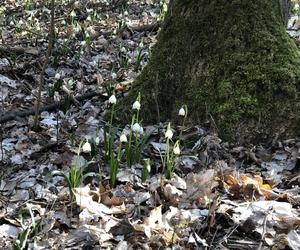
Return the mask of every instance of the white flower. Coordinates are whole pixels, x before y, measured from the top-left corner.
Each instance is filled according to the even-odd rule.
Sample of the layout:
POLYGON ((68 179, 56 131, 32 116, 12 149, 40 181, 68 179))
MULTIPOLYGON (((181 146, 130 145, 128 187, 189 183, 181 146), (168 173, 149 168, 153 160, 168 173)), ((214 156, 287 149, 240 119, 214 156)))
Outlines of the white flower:
POLYGON ((124 16, 128 16, 128 11, 126 11, 128 10, 124 11, 124 16))
POLYGON ((90 9, 86 8, 87 13, 92 13, 93 12, 93 8, 90 9))
POLYGON ((181 107, 178 114, 180 116, 185 116, 186 113, 184 108, 182 107, 181 107))
POLYGON ((141 127, 138 123, 134 123, 136 124, 133 124, 131 128, 133 132, 138 133, 140 133, 141 129, 141 127))
POLYGON ((132 109, 134 110, 137 109, 135 110, 140 110, 141 105, 139 101, 135 101, 132 106, 132 109))
POLYGON ((90 22, 92 21, 92 19, 90 15, 89 15, 86 20, 90 22))
POLYGON ((97 137, 95 139, 95 144, 98 145, 99 145, 100 141, 100 139, 101 138, 97 137))
POLYGON ((141 125, 139 132, 140 135, 144 134, 144 130, 142 126, 141 125))
POLYGON ((177 144, 176 143, 173 149, 174 154, 176 155, 180 155, 181 150, 180 149, 179 145, 177 144))
POLYGON ((84 153, 88 153, 91 152, 91 146, 89 142, 87 141, 86 141, 83 146, 82 149, 84 153))
POLYGON ((92 34, 96 31, 92 28, 94 27, 89 26, 88 28, 87 26, 87 32, 91 34, 92 34))
POLYGON ((117 78, 117 74, 113 72, 111 75, 112 79, 116 79, 117 78))
POLYGON ((54 100, 58 102, 59 100, 60 102, 60 97, 59 92, 55 91, 54 94, 54 100))
POLYGON ((112 104, 116 104, 117 100, 115 96, 116 95, 112 95, 109 99, 109 103, 112 104))
POLYGON ((57 73, 55 75, 55 79, 58 80, 59 80, 61 76, 59 75, 61 74, 57 73))
POLYGON ((124 134, 123 133, 120 137, 120 142, 122 143, 126 143, 127 141, 127 136, 124 134))
POLYGON ((127 51, 125 47, 122 47, 121 50, 121 52, 125 53, 127 51))
POLYGON ((173 135, 173 133, 170 127, 170 125, 169 123, 167 130, 165 134, 165 138, 170 139, 172 139, 173 135))
POLYGON ((70 14, 71 17, 76 17, 76 12, 73 10, 70 14))

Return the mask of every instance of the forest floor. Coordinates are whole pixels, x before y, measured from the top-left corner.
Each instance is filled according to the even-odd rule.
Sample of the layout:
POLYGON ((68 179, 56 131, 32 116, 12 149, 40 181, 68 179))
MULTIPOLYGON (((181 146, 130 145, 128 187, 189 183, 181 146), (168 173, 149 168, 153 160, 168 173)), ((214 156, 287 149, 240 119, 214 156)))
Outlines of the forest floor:
MULTIPOLYGON (((40 77, 48 45, 51 6, 39 1, 4 0, 0 8, 1 41, 0 50, 0 249, 200 249, 300 249, 300 184, 300 140, 288 138, 284 141, 274 140, 271 145, 236 145, 222 141, 213 131, 207 130, 205 126, 186 126, 171 123, 173 138, 180 138, 180 154, 175 156, 171 153, 175 170, 170 179, 165 178, 163 163, 168 152, 169 141, 165 138, 167 122, 144 127, 143 138, 147 138, 139 160, 131 167, 121 158, 115 188, 110 186, 111 161, 105 160, 105 138, 104 127, 108 124, 103 117, 111 107, 108 99, 113 93, 121 99, 130 89, 132 83, 146 64, 166 9, 166 2, 157 0, 114 0, 58 1, 55 5, 55 43, 45 71, 43 88, 39 131, 33 130, 34 116, 34 106, 40 82, 40 77), (71 192, 68 185, 75 172, 78 178, 71 192), (149 174, 145 180, 141 180, 143 174, 149 174), (81 178, 83 174, 87 174, 88 178, 81 178), (150 165, 150 172, 145 172, 150 165)), ((116 136, 112 146, 118 148, 120 134, 130 134, 131 126, 123 128, 113 126, 116 136)))

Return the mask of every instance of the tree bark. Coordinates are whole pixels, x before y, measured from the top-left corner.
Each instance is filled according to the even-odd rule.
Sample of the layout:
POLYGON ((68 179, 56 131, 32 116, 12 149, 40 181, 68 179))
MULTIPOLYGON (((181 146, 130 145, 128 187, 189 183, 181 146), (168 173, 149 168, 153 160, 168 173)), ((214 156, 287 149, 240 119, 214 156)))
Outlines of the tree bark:
POLYGON ((170 4, 162 29, 159 34, 157 43, 152 53, 150 61, 136 81, 130 94, 121 104, 121 110, 125 110, 140 91, 142 95, 143 121, 149 123, 171 119, 176 120, 178 110, 183 103, 189 107, 189 115, 191 123, 199 123, 211 118, 215 121, 217 129, 223 138, 231 140, 241 139, 251 141, 256 139, 263 140, 269 139, 280 134, 284 136, 295 136, 299 130, 300 104, 298 95, 300 84, 300 59, 298 50, 296 46, 286 33, 283 19, 281 2, 277 0, 257 0, 253 1, 243 0, 172 0, 170 4))

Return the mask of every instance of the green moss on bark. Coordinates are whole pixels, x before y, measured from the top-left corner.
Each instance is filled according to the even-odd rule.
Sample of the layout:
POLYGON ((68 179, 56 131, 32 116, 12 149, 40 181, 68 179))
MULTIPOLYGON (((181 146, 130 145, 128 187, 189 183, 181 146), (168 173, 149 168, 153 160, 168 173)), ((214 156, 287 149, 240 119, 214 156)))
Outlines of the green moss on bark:
POLYGON ((279 0, 258 0, 254 1, 238 0, 173 0, 166 17, 164 25, 158 37, 158 42, 154 49, 149 63, 135 82, 132 92, 121 103, 121 109, 126 110, 134 99, 139 91, 142 93, 143 117, 145 122, 156 122, 176 118, 179 107, 184 103, 188 105, 190 112, 190 120, 195 123, 204 121, 208 116, 213 117, 222 136, 227 139, 231 139, 240 137, 249 138, 257 135, 271 137, 282 129, 281 133, 285 135, 295 135, 300 115, 300 103, 298 98, 300 74, 300 60, 298 49, 285 32, 280 7, 279 0))

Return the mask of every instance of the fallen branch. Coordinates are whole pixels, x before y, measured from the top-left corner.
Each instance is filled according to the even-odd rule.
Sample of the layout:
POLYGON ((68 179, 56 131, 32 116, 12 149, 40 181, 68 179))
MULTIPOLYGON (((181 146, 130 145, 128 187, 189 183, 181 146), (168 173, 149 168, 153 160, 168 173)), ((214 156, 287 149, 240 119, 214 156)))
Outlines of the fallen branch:
POLYGON ((154 23, 150 23, 141 25, 128 25, 128 28, 132 30, 132 31, 141 32, 145 32, 150 31, 148 32, 153 32, 158 30, 161 24, 159 23, 161 22, 152 22, 154 23))
MULTIPOLYGON (((0 124, 4 123, 9 121, 16 120, 19 118, 30 116, 35 114, 35 108, 34 108, 23 111, 19 110, 15 111, 10 111, 2 115, 0 113, 0 124)), ((64 104, 64 100, 61 101, 52 103, 52 104, 47 105, 43 106, 39 109, 39 113, 46 111, 50 112, 53 111, 63 108, 64 104)), ((81 96, 75 97, 73 98, 77 101, 80 102, 84 100, 92 98, 96 96, 100 96, 100 100, 104 101, 108 99, 108 97, 101 94, 99 94, 95 92, 91 92, 85 94, 81 96)))
POLYGON ((0 46, 0 52, 4 53, 8 53, 8 54, 12 53, 19 54, 28 54, 38 56, 40 52, 39 50, 33 47, 28 47, 12 46, 14 47, 6 46, 0 46))

